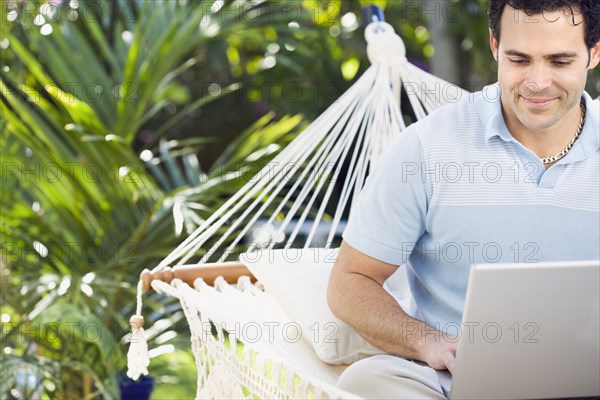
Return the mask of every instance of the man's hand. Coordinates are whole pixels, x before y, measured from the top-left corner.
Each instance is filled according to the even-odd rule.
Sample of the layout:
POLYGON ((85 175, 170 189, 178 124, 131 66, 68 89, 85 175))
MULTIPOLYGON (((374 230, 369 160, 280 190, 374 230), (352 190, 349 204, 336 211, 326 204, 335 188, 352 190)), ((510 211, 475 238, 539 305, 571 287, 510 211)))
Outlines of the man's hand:
POLYGON ((451 373, 453 373, 456 356, 456 350, 458 342, 458 338, 440 333, 440 337, 435 340, 424 343, 421 352, 421 356, 420 358, 432 368, 438 370, 447 370, 451 373))

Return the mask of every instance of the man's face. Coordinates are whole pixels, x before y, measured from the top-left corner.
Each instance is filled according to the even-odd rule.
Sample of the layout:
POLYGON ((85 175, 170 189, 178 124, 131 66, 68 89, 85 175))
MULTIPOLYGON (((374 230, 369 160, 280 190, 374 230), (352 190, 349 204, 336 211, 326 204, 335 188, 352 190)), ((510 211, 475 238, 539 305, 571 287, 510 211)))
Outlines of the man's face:
POLYGON ((498 65, 498 79, 502 93, 501 97, 504 116, 510 129, 523 129, 535 131, 542 131, 560 126, 559 122, 566 116, 566 120, 577 120, 579 116, 578 105, 586 82, 588 69, 594 68, 600 62, 600 43, 589 52, 584 40, 584 26, 582 16, 575 14, 575 26, 569 9, 560 10, 529 16, 522 11, 506 6, 500 21, 500 41, 496 41, 490 33, 490 44, 498 65))

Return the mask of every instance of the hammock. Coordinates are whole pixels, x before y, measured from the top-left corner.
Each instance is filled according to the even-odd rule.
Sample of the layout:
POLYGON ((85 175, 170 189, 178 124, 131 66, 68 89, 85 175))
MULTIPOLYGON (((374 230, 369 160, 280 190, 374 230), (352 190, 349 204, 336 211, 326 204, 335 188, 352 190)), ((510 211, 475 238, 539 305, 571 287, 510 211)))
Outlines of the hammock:
MULTIPOLYGON (((148 370, 147 347, 143 338, 141 307, 142 292, 151 288, 179 299, 190 327, 192 347, 198 369, 197 398, 356 398, 334 386, 345 365, 326 364, 307 340, 296 340, 299 334, 274 327, 306 328, 281 303, 287 293, 275 295, 277 287, 264 282, 273 274, 309 282, 302 274, 306 271, 323 271, 322 277, 313 281, 320 291, 315 297, 326 310, 324 289, 328 275, 328 269, 295 265, 285 270, 271 262, 270 272, 261 275, 255 270, 253 276, 247 268, 255 254, 266 253, 281 260, 281 251, 296 249, 323 249, 335 253, 349 212, 369 172, 390 140, 406 128, 400 105, 402 92, 406 96, 415 118, 420 119, 445 103, 456 101, 467 92, 421 70, 407 61, 403 42, 390 25, 376 20, 366 27, 367 52, 371 65, 356 83, 171 253, 152 271, 143 271, 139 285, 137 315, 132 318, 133 338, 129 353, 129 375, 135 379, 148 370), (251 283, 255 275, 260 282, 251 283)), ((346 326, 346 332, 352 340, 362 340, 346 326)), ((373 354, 377 350, 369 347, 363 355, 373 354)), ((291 307, 305 304, 301 300, 291 307)), ((346 358, 341 363, 355 360, 346 358)))

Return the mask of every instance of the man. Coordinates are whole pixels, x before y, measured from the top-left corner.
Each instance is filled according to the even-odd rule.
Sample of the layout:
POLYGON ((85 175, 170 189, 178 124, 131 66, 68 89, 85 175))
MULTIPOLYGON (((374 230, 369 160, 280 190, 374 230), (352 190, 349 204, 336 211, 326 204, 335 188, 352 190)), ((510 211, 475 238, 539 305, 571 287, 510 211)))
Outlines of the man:
POLYGON ((600 133, 599 111, 584 89, 588 72, 600 63, 600 4, 596 1, 490 0, 489 16, 491 49, 498 64, 498 83, 468 98, 442 108, 408 128, 392 144, 369 179, 354 208, 330 281, 327 300, 336 316, 350 324, 371 343, 390 354, 367 358, 350 366, 340 377, 339 387, 367 398, 446 398, 448 389, 441 384, 443 370, 452 373, 457 345, 456 326, 460 325, 469 268, 473 263, 600 259, 600 133), (382 285, 402 264, 406 264, 415 310, 403 310, 382 285))

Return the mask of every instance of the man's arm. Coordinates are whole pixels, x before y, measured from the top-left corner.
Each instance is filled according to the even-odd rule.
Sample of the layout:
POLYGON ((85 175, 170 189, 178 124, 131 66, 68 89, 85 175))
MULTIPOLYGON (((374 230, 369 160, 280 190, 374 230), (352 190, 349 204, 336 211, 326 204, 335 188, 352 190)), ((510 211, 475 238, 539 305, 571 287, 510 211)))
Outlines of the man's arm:
POLYGON ((433 368, 440 370, 448 369, 452 373, 457 343, 424 323, 412 318, 405 313, 391 295, 382 288, 384 283, 399 267, 372 258, 343 242, 340 248, 337 261, 333 268, 329 282, 328 293, 328 303, 334 315, 354 327, 360 335, 377 347, 389 353, 412 359, 423 361, 433 368))

